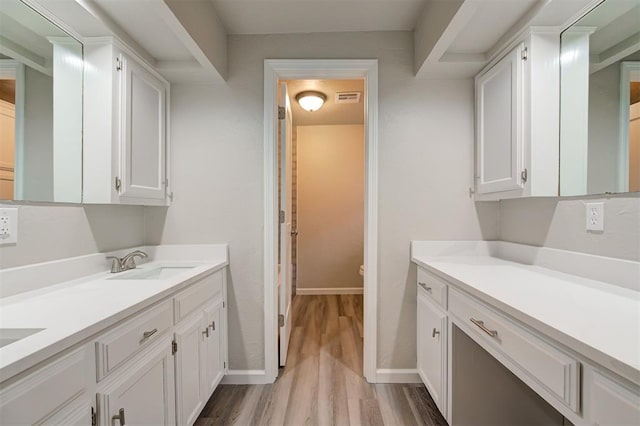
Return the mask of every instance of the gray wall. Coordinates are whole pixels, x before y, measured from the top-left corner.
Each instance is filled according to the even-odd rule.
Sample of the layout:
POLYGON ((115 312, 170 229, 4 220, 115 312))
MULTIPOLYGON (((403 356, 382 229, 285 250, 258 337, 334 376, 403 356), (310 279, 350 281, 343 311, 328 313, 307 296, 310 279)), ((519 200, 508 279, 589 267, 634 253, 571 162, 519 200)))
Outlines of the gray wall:
POLYGON ((574 251, 640 261, 640 194, 635 194, 605 198, 537 198, 506 200, 500 201, 500 240, 574 251), (604 233, 586 232, 586 202, 605 201, 604 233))
POLYGON ((475 204, 467 195, 472 179, 473 113, 473 85, 471 80, 444 81, 418 80, 413 75, 413 45, 411 32, 386 32, 260 36, 229 36, 228 83, 221 85, 176 85, 172 87, 171 128, 173 164, 172 185, 177 197, 170 209, 147 209, 148 243, 198 243, 229 242, 231 259, 229 291, 230 368, 235 369, 264 369, 263 269, 263 59, 268 58, 379 58, 379 257, 378 368, 415 368, 415 269, 409 265, 409 243, 411 239, 494 239, 498 237, 497 204, 475 204))
POLYGON ((1 207, 15 207, 19 208, 18 233, 18 244, 0 247, 0 269, 36 263, 135 246, 144 244, 144 208, 133 206, 84 206, 59 204, 35 205, 6 204, 1 207))

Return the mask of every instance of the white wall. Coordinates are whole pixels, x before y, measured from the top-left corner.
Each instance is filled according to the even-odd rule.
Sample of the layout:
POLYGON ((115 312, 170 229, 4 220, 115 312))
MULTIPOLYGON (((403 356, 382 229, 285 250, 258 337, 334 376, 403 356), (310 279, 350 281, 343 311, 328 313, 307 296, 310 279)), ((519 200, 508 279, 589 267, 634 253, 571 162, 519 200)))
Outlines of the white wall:
MULTIPOLYGON (((18 233, 19 239, 17 245, 0 246, 0 269, 48 261, 87 254, 143 245, 145 241, 144 234, 144 208, 133 206, 84 206, 59 204, 39 205, 22 205, 15 203, 1 207, 15 207, 19 208, 18 233)), ((105 262, 105 271, 109 263, 105 262)))
POLYGON ((299 233, 297 239, 297 289, 363 288, 363 280, 358 271, 364 260, 364 186, 365 174, 364 125, 297 126, 297 229, 299 233))
POLYGON ((609 198, 569 199, 559 198, 537 198, 506 200, 500 202, 500 240, 568 250, 624 259, 640 260, 640 194, 636 194, 609 198), (604 233, 585 232, 586 212, 585 202, 605 201, 604 233))
POLYGON ((230 369, 264 369, 263 302, 263 59, 268 58, 379 58, 379 125, 380 137, 379 248, 378 368, 415 368, 415 269, 408 260, 410 239, 494 239, 498 236, 497 204, 474 204, 467 194, 472 181, 473 112, 473 86, 471 80, 455 81, 416 80, 413 75, 413 45, 411 32, 385 32, 256 36, 229 36, 228 41, 228 82, 220 85, 176 85, 172 87, 172 186, 176 196, 170 209, 146 209, 148 243, 193 243, 230 242, 229 307, 230 369))

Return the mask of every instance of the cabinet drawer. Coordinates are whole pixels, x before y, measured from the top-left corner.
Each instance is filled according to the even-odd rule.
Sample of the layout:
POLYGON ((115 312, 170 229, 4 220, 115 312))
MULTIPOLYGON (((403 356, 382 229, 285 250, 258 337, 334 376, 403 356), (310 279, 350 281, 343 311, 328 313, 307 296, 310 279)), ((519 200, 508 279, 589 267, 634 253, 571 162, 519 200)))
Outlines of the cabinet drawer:
POLYGON ((177 323, 201 306, 208 300, 214 297, 218 294, 222 294, 223 279, 222 272, 218 271, 195 284, 180 293, 174 297, 175 315, 175 323, 177 323))
POLYGON ((445 309, 447 308, 447 283, 433 274, 421 268, 418 268, 417 277, 418 286, 425 290, 425 292, 428 296, 445 309))
POLYGON ((100 380, 127 359, 161 335, 173 325, 171 300, 168 300, 139 315, 100 337, 96 343, 97 370, 97 379, 100 380))
POLYGON ((86 346, 48 364, 0 391, 0 425, 16 425, 49 423, 51 419, 75 402, 79 402, 84 398, 88 399, 86 392, 86 346))
MULTIPOLYGON (((577 361, 560 350, 539 338, 500 314, 493 311, 455 289, 451 289, 449 296, 449 310, 454 315, 464 324, 464 328, 471 331, 471 336, 486 349, 488 345, 511 361, 533 381, 539 384, 550 395, 575 412, 579 411, 579 365, 577 361)), ((531 383, 527 382, 534 390, 539 391, 531 383)))

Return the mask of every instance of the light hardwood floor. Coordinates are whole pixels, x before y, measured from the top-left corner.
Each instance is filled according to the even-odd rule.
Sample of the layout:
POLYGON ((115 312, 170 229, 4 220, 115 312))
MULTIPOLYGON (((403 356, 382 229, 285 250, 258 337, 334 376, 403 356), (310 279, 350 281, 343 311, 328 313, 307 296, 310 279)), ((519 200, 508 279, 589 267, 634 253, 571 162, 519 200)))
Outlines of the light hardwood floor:
POLYGON ((440 414, 424 386, 420 384, 370 384, 362 377, 363 325, 362 295, 296 296, 293 302, 293 327, 286 366, 281 368, 276 383, 267 385, 221 385, 214 393, 196 422, 196 426, 217 425, 447 425, 446 420, 440 414))

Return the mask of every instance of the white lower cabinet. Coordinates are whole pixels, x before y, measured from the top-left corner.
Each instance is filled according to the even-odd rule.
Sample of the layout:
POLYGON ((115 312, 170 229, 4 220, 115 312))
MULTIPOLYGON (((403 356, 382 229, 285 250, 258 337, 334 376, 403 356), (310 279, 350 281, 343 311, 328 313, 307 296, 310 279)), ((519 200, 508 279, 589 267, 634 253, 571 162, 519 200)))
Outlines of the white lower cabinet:
POLYGON ((204 357, 207 374, 204 383, 207 396, 211 395, 224 376, 224 371, 225 367, 224 360, 224 329, 225 324, 223 321, 223 303, 221 299, 218 299, 205 310, 206 323, 210 333, 206 341, 205 348, 205 357, 204 357))
POLYGON ((175 410, 175 401, 174 362, 172 352, 171 338, 166 337, 146 350, 129 363, 119 373, 112 376, 100 385, 97 397, 102 425, 123 425, 127 424, 136 425, 146 424, 161 425, 176 425, 175 410))
POLYGON ((87 360, 88 352, 86 347, 82 347, 64 355, 7 386, 3 385, 0 395, 0 425, 36 425, 59 424, 71 425, 80 424, 87 424, 90 417, 90 404, 91 398, 88 390, 90 379, 87 378, 87 360))
POLYGON ((629 386, 624 386, 606 377, 600 373, 590 368, 586 368, 584 374, 584 386, 585 416, 591 425, 632 426, 640 425, 640 390, 637 386, 634 391, 629 386))
POLYGON ((177 350, 175 358, 177 386, 177 417, 179 425, 192 425, 195 421, 209 398, 224 375, 222 328, 224 326, 222 313, 223 303, 222 297, 218 297, 205 303, 204 310, 196 312, 180 322, 176 328, 175 335, 177 350))
POLYGON ((447 316, 443 309, 432 303, 423 288, 418 287, 417 318, 417 366, 418 372, 433 399, 441 412, 446 414, 447 355, 447 316))
POLYGON ((175 356, 177 387, 177 416, 179 425, 190 425, 194 423, 203 406, 206 402, 203 382, 202 371, 205 367, 204 355, 205 349, 205 329, 203 323, 202 314, 195 314, 182 322, 176 329, 175 338, 178 350, 175 356))

